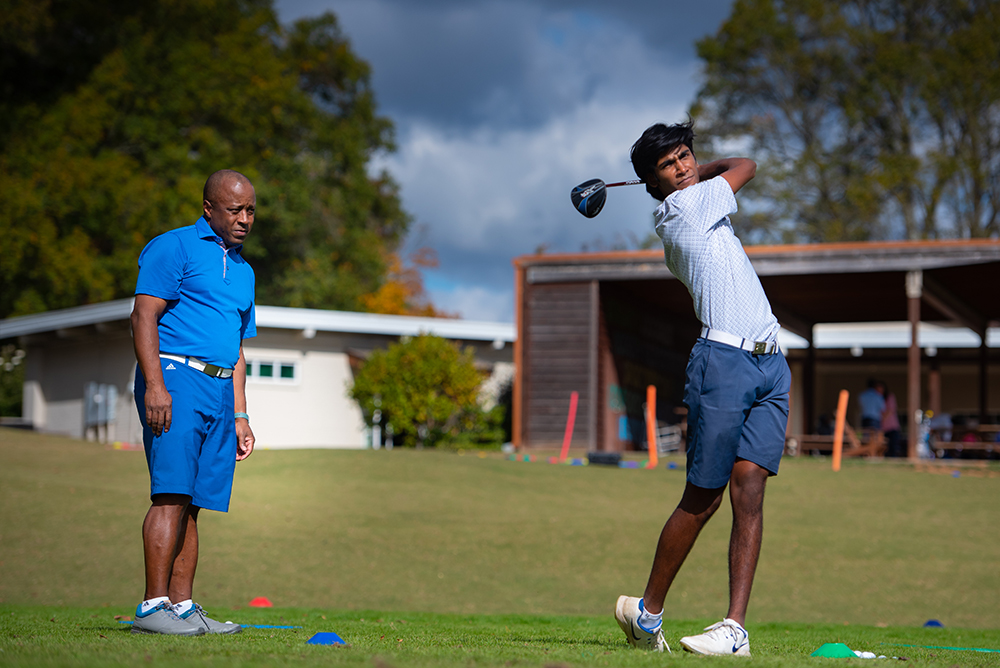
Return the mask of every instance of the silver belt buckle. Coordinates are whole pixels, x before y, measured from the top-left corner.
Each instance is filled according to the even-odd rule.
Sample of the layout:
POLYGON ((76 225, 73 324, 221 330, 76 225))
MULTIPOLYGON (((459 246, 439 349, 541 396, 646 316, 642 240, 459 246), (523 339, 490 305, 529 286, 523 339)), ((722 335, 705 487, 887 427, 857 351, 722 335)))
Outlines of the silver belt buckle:
POLYGON ((754 342, 752 353, 754 355, 761 355, 766 353, 767 347, 767 342, 754 342))

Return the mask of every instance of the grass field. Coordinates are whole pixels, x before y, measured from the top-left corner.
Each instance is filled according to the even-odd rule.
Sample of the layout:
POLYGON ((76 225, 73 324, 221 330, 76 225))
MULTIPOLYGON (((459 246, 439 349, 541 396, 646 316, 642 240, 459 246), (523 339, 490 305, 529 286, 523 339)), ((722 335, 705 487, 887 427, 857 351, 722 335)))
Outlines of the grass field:
MULTIPOLYGON (((237 638, 133 638, 113 616, 131 615, 142 593, 141 521, 147 506, 148 485, 142 453, 12 430, 0 431, 0 665, 119 665, 177 659, 208 665, 362 664, 367 665, 651 665, 665 660, 628 650, 610 613, 619 593, 641 594, 658 532, 683 489, 683 469, 647 471, 510 462, 499 456, 427 451, 260 451, 239 466, 230 514, 205 513, 200 523, 202 551, 195 597, 218 618, 253 624, 292 624, 302 629, 251 629, 237 638), (347 648, 309 646, 303 641, 317 631, 336 631, 352 645, 347 648), (245 607, 256 595, 270 598, 272 610, 245 607), (636 518, 638 502, 653 511, 636 518)), ((1000 649, 1000 468, 960 469, 959 476, 918 471, 903 463, 850 461, 835 475, 826 459, 785 460, 781 475, 769 482, 764 546, 748 622, 756 662, 779 666, 822 665, 807 655, 823 642, 840 642, 878 654, 903 655, 924 665, 1000 665, 1000 653, 931 649, 924 646, 1000 649), (942 620, 945 629, 920 628, 930 618, 942 620)), ((730 514, 725 506, 702 535, 667 600, 665 629, 669 643, 721 618, 726 609, 726 551, 730 514)), ((700 659, 677 654, 671 661, 700 659)))

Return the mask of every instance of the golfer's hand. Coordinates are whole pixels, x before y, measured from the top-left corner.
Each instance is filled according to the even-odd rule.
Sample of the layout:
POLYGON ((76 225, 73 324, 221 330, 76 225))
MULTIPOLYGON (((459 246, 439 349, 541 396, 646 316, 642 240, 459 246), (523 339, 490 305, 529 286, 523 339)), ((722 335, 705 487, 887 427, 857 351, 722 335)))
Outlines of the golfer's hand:
POLYGON ((255 438, 247 420, 243 418, 236 418, 237 448, 236 461, 241 461, 249 457, 253 451, 255 442, 255 438))
POLYGON ((155 436, 159 436, 164 432, 169 431, 172 417, 172 397, 163 385, 147 387, 145 395, 146 421, 155 436))

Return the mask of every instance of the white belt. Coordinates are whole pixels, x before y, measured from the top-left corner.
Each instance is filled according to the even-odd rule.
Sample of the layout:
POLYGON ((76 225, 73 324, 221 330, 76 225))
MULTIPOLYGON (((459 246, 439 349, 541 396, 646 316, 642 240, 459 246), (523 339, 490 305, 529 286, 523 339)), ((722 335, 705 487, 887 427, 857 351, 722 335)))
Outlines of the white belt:
POLYGON ((768 354, 773 354, 779 352, 779 348, 776 341, 766 341, 758 342, 743 338, 718 330, 703 327, 700 337, 713 341, 736 347, 749 352, 755 355, 768 354))
POLYGON ((225 368, 203 362, 195 358, 168 354, 159 353, 159 357, 165 359, 176 361, 213 377, 224 378, 230 378, 233 373, 232 369, 225 368))

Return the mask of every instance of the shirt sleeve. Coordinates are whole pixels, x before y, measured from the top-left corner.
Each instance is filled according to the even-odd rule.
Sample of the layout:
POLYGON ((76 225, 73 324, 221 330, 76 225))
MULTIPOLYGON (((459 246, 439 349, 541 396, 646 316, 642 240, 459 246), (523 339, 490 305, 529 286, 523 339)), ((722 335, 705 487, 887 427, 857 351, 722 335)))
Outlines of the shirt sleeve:
POLYGON ((253 338, 257 336, 255 320, 255 275, 251 270, 251 293, 252 297, 250 307, 248 311, 241 314, 242 321, 241 328, 241 340, 246 339, 253 338))
POLYGON ((673 193, 670 197, 671 207, 676 210, 678 217, 701 233, 705 233, 727 216, 737 212, 738 208, 735 196, 729 184, 721 175, 673 193))
POLYGON ((177 234, 167 233, 154 238, 143 250, 139 258, 139 274, 135 294, 144 294, 170 301, 180 299, 180 289, 186 262, 186 255, 177 234))

